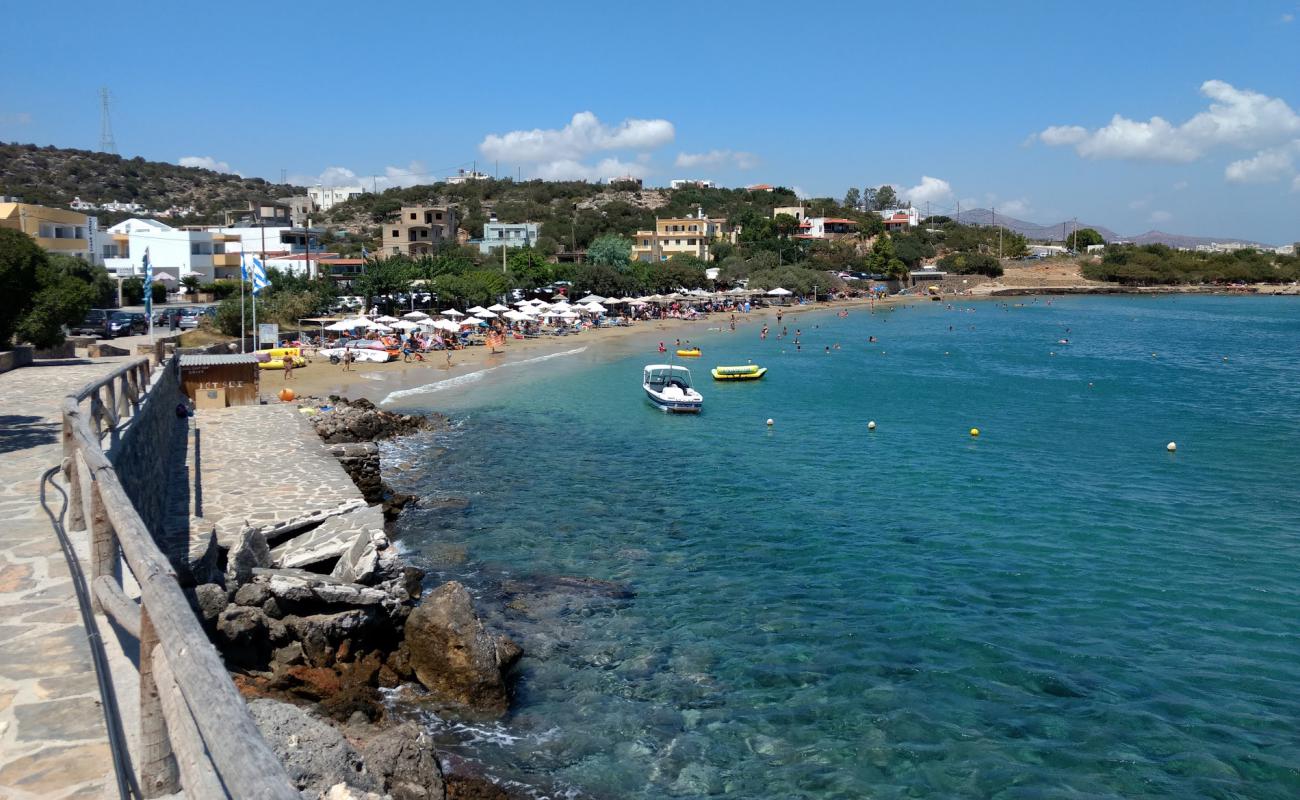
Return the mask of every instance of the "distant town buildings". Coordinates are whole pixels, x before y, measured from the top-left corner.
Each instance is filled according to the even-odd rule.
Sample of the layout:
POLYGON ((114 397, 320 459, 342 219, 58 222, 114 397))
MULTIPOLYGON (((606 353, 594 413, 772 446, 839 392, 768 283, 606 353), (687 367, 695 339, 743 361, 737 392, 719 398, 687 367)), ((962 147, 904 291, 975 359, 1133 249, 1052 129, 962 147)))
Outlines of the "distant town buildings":
POLYGON ((166 209, 152 211, 138 203, 113 201, 97 204, 83 200, 76 195, 69 205, 72 210, 79 211, 101 211, 115 213, 125 213, 143 216, 155 216, 168 217, 193 215, 196 209, 193 205, 183 206, 173 205, 166 209))
POLYGON ((616 177, 610 179, 609 182, 611 185, 616 184, 634 184, 638 189, 643 188, 643 179, 639 177, 631 175, 624 175, 616 177))
POLYGON ((456 239, 457 229, 457 215, 454 207, 441 205, 437 206, 413 206, 401 208, 396 221, 387 223, 383 226, 382 251, 385 256, 398 255, 418 256, 431 254, 434 247, 443 242, 456 239))
POLYGON ((772 211, 773 220, 780 215, 784 214, 792 217, 801 223, 807 216, 805 206, 800 205, 798 206, 774 207, 772 211))
POLYGON ((463 169, 459 169, 457 175, 447 177, 445 182, 450 185, 456 185, 465 183, 469 181, 490 179, 488 174, 476 171, 467 171, 463 169))
POLYGON ((670 181, 670 188, 675 190, 687 187, 702 188, 714 188, 714 182, 709 180, 697 179, 674 179, 670 181))
POLYGON ((508 223, 500 222, 494 217, 484 225, 483 239, 471 240, 470 244, 477 244, 482 254, 488 254, 494 249, 504 247, 510 248, 530 246, 536 242, 539 234, 540 223, 534 222, 508 223))
POLYGON ((91 263, 103 263, 96 243, 99 237, 98 218, 74 211, 53 208, 9 200, 0 203, 0 227, 22 231, 32 237, 40 247, 48 252, 75 256, 91 263))
POLYGON ((771 186, 773 185, 763 183, 765 184, 758 184, 747 186, 746 189, 752 192, 757 192, 761 191, 766 192, 773 192, 775 187, 771 186))
POLYGON ((656 262, 665 261, 676 255, 689 255, 708 261, 713 243, 727 238, 726 220, 706 217, 701 208, 695 217, 656 219, 655 231, 638 231, 633 238, 632 259, 645 262, 656 262))
POLYGON ((368 193, 363 186, 342 186, 328 187, 318 184, 307 189, 307 196, 316 211, 327 211, 339 204, 368 193))
POLYGON ((920 213, 918 209, 911 207, 906 208, 899 208, 883 209, 879 213, 887 231, 902 230, 911 227, 917 227, 920 223, 920 213))

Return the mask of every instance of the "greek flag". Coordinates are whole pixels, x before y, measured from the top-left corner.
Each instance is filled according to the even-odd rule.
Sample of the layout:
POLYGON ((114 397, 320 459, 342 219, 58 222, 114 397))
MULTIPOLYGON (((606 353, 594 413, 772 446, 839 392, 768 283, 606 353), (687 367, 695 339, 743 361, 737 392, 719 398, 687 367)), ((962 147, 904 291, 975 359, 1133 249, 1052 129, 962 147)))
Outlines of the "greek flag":
POLYGON ((370 255, 367 249, 363 245, 361 249, 361 255, 363 259, 369 259, 370 255))
POLYGON ((143 257, 143 266, 145 274, 143 298, 146 318, 152 321, 152 300, 153 268, 149 253, 149 249, 146 247, 143 257))
POLYGON ((270 282, 265 271, 263 263, 258 257, 254 256, 252 260, 253 265, 252 278, 252 293, 256 296, 261 291, 271 286, 270 282))
POLYGON ((241 280, 245 282, 249 281, 250 277, 246 261, 246 254, 241 252, 240 267, 241 265, 241 280))

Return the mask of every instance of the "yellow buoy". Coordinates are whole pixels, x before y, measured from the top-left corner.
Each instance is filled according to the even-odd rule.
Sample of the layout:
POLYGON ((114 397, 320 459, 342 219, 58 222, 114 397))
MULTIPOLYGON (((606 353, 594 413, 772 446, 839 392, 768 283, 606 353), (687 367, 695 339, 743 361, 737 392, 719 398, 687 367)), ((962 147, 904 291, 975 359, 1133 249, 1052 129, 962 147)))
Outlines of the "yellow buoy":
POLYGON ((981 434, 978 428, 971 428, 969 432, 971 437, 977 437, 981 434))

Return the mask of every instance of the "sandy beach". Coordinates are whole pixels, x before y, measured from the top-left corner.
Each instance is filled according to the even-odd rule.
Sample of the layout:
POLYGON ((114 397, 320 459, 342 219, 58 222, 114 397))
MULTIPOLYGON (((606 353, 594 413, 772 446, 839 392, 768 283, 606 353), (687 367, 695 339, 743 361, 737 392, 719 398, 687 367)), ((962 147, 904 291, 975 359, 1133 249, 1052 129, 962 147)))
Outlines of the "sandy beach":
MULTIPOLYGON (((697 320, 668 319, 640 322, 628 327, 605 327, 567 336, 518 340, 510 338, 497 354, 486 346, 476 346, 453 352, 450 368, 443 352, 425 353, 423 361, 376 363, 356 363, 347 371, 323 358, 311 357, 307 367, 294 370, 291 378, 286 380, 282 371, 266 371, 261 374, 260 396, 268 402, 279 402, 278 393, 288 385, 298 397, 312 396, 322 398, 333 395, 367 399, 377 403, 395 391, 419 387, 509 363, 560 353, 580 347, 608 347, 618 343, 631 344, 644 339, 647 357, 656 355, 658 342, 663 341, 671 348, 677 339, 690 340, 694 335, 729 325, 730 313, 716 313, 697 320)), ((865 307, 873 305, 868 299, 853 299, 806 306, 768 307, 737 315, 737 330, 752 329, 755 336, 764 322, 774 326, 778 310, 790 318, 804 313, 865 307)), ((875 301, 876 306, 889 307, 918 299, 913 297, 893 297, 875 301)))

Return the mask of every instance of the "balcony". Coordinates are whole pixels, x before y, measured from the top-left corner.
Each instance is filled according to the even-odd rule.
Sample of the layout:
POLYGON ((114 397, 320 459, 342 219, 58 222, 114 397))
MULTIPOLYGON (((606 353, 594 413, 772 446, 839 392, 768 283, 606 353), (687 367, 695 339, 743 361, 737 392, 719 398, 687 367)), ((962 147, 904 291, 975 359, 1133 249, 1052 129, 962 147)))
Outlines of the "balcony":
POLYGON ((240 263, 240 253, 217 253, 212 255, 212 262, 215 267, 238 267, 240 263))

